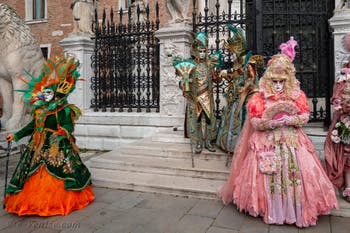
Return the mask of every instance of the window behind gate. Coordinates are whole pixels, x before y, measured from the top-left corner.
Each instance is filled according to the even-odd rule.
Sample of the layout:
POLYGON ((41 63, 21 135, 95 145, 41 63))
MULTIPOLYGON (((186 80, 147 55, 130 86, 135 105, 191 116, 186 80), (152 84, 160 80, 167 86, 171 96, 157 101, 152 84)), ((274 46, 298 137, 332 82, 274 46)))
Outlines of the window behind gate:
POLYGON ((111 9, 107 17, 107 10, 103 10, 102 18, 100 21, 96 10, 95 13, 95 21, 93 27, 95 34, 95 50, 92 59, 92 67, 94 71, 94 77, 92 77, 92 82, 93 98, 91 102, 92 108, 96 111, 100 110, 105 111, 151 112, 152 111, 159 112, 159 49, 158 40, 154 37, 154 32, 159 29, 159 7, 157 2, 155 9, 155 21, 150 21, 150 10, 148 6, 143 7, 138 5, 136 8, 129 7, 127 13, 121 8, 118 12, 118 23, 115 23, 113 9, 111 9))

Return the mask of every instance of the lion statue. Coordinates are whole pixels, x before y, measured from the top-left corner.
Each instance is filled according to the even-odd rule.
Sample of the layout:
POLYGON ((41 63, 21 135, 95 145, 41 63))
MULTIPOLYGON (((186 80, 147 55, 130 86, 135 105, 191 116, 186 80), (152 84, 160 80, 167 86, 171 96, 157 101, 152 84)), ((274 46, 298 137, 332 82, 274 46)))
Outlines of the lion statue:
POLYGON ((38 76, 43 66, 44 59, 39 45, 35 39, 29 28, 12 8, 6 4, 0 3, 0 52, 0 94, 3 99, 3 113, 1 118, 2 126, 7 130, 13 130, 19 128, 25 123, 26 117, 26 108, 22 97, 22 93, 13 90, 25 90, 27 85, 24 81, 30 79, 26 71, 34 76, 38 76))

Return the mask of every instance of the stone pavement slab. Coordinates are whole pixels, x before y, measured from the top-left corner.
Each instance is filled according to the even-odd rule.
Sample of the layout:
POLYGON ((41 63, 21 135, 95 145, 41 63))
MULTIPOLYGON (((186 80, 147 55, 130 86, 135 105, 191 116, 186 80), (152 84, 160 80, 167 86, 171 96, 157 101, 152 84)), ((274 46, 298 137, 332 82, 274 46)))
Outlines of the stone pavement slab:
POLYGON ((157 217, 157 212, 151 209, 147 209, 137 208, 138 207, 127 210, 129 211, 124 211, 116 218, 96 231, 96 233, 103 233, 128 232, 135 232, 137 228, 148 223, 157 217))
POLYGON ((331 216, 330 218, 331 232, 334 233, 349 233, 350 231, 350 218, 342 217, 331 216))
POLYGON ((239 231, 228 229, 216 227, 210 227, 206 233, 239 233, 239 231))
POLYGON ((242 222, 242 223, 240 226, 239 232, 242 233, 269 233, 269 225, 265 224, 262 220, 261 218, 255 218, 250 216, 246 216, 242 222))
POLYGON ((234 209, 232 205, 227 206, 223 207, 218 216, 217 216, 213 225, 217 227, 225 228, 229 229, 238 230, 240 229, 242 224, 244 221, 246 216, 242 213, 240 213, 235 209, 234 209))
POLYGON ((214 220, 214 219, 206 217, 197 216, 191 215, 185 215, 181 220, 177 222, 174 233, 199 233, 206 232, 212 224, 214 220))
MULTIPOLYGON (((332 231, 331 229, 331 225, 330 216, 324 215, 326 216, 319 216, 317 223, 317 225, 313 227, 303 228, 304 229, 299 229, 299 233, 329 233, 333 232, 334 233, 338 233, 338 231, 332 231)), ((350 223, 349 226, 350 227, 350 223)), ((350 232, 350 228, 349 229, 350 232)))
POLYGON ((218 201, 179 197, 160 194, 155 194, 117 190, 105 188, 95 188, 96 200, 87 207, 79 211, 75 211, 67 216, 41 217, 35 216, 24 216, 20 217, 16 215, 7 213, 2 208, 0 211, 0 233, 9 233, 13 232, 28 233, 108 233, 216 233, 348 233, 350 228, 350 218, 331 216, 320 216, 316 226, 300 229, 293 225, 283 225, 281 226, 265 224, 261 218, 254 218, 238 211, 234 205, 225 206, 218 201))
POLYGON ((213 219, 216 218, 223 207, 222 203, 218 200, 219 201, 208 202, 205 200, 199 200, 196 205, 190 210, 189 214, 199 216, 213 218, 213 219))
POLYGON ((299 229, 297 227, 293 226, 283 226, 273 225, 269 227, 269 233, 298 233, 299 229))

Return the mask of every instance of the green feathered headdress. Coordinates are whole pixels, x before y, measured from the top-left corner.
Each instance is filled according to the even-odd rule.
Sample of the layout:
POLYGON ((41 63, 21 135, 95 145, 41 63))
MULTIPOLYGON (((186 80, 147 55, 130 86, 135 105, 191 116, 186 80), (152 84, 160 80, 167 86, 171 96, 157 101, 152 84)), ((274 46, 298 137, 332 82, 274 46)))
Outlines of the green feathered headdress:
POLYGON ((243 29, 229 24, 227 26, 229 30, 230 30, 232 34, 231 38, 229 38, 227 39, 227 43, 225 44, 228 48, 230 52, 234 52, 237 56, 238 57, 246 53, 247 47, 246 41, 243 29))
POLYGON ((29 82, 23 79, 21 80, 28 84, 28 88, 25 90, 15 90, 17 91, 24 92, 24 101, 27 105, 32 106, 35 108, 41 106, 45 104, 43 93, 43 90, 47 88, 52 89, 55 93, 55 95, 60 95, 61 102, 65 100, 71 92, 75 89, 76 81, 79 79, 80 75, 78 71, 79 63, 75 58, 66 56, 62 57, 57 57, 53 59, 48 59, 43 66, 42 70, 39 76, 35 77, 28 72, 26 72, 31 79, 29 82))

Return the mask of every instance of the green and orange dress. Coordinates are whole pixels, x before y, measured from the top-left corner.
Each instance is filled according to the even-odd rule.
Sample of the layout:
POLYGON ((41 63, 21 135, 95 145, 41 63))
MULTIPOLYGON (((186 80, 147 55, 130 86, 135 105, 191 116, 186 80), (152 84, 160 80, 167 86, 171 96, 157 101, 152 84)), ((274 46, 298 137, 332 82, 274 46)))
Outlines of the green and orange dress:
POLYGON ((7 187, 4 202, 6 206, 6 211, 20 215, 36 215, 43 216, 66 215, 75 210, 82 209, 95 199, 91 185, 91 176, 89 171, 80 158, 73 134, 74 128, 74 121, 80 116, 80 110, 74 105, 65 103, 56 107, 51 110, 46 105, 33 111, 34 119, 23 128, 14 134, 15 142, 26 136, 31 135, 29 142, 21 158, 7 187))

